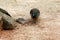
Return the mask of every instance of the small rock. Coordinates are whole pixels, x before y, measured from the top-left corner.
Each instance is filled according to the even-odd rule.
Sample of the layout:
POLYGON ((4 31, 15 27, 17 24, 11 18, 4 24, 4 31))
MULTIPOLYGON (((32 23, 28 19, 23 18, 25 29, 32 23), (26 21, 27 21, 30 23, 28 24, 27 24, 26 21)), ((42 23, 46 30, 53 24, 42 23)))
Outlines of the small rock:
POLYGON ((5 15, 5 17, 4 15, 2 19, 3 21, 3 29, 7 30, 10 29, 14 29, 16 27, 14 19, 13 19, 7 15, 5 15))
POLYGON ((0 29, 2 29, 3 21, 2 22, 2 17, 0 15, 0 29))
POLYGON ((14 19, 8 15, 4 14, 5 13, 0 12, 0 16, 2 16, 3 26, 2 24, 2 29, 6 30, 15 29, 16 26, 15 23, 14 19))
POLYGON ((27 21, 26 20, 22 18, 18 18, 17 20, 16 18, 16 22, 20 23, 21 24, 25 24, 27 21))

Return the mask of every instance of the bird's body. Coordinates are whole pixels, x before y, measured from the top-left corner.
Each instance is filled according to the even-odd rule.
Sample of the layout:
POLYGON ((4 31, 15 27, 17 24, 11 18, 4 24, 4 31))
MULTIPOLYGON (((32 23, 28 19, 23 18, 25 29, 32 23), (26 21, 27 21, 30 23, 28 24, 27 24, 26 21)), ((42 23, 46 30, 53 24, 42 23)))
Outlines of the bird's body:
POLYGON ((11 17, 11 15, 5 10, 1 8, 0 7, 0 12, 1 12, 11 17))
POLYGON ((30 14, 33 20, 33 22, 36 22, 37 21, 40 14, 40 11, 38 9, 34 8, 35 9, 31 9, 30 14))

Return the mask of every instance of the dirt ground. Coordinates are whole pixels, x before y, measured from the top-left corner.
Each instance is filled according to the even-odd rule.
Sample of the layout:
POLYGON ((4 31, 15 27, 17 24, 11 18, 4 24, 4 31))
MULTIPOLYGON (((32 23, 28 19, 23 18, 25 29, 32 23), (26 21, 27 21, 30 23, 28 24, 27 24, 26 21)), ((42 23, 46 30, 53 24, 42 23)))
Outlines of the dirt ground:
POLYGON ((16 19, 21 17, 27 19, 25 20, 31 19, 30 14, 29 13, 32 8, 38 8, 39 9, 41 14, 40 15, 39 19, 40 19, 38 24, 35 25, 35 24, 28 23, 23 25, 21 24, 16 23, 17 25, 16 29, 14 30, 0 30, 0 40, 60 40, 60 0, 0 0, 0 8, 2 8, 8 11, 9 13, 12 17, 12 18, 16 19))

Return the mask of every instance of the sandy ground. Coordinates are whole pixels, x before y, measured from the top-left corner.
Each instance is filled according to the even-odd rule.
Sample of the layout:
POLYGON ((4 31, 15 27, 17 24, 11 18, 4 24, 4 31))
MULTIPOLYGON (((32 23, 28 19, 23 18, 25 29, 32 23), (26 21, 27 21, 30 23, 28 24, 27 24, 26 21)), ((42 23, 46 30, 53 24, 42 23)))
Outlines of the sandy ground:
POLYGON ((15 30, 3 30, 1 31, 0 29, 0 40, 60 40, 60 0, 0 0, 0 8, 2 8, 8 11, 9 13, 12 17, 12 18, 16 19, 20 17, 22 17, 28 20, 29 19, 31 19, 29 12, 32 8, 38 8, 40 10, 41 14, 39 19, 40 19, 38 24, 36 25, 29 23, 22 25, 17 23, 17 26, 15 30))

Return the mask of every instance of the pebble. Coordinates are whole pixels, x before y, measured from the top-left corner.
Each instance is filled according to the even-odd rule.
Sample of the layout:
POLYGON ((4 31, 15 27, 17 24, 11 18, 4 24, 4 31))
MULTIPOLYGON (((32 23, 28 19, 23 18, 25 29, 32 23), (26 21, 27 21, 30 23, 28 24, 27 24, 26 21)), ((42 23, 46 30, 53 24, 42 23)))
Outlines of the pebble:
POLYGON ((25 24, 27 21, 23 18, 20 18, 16 19, 16 23, 17 22, 21 24, 25 24))

